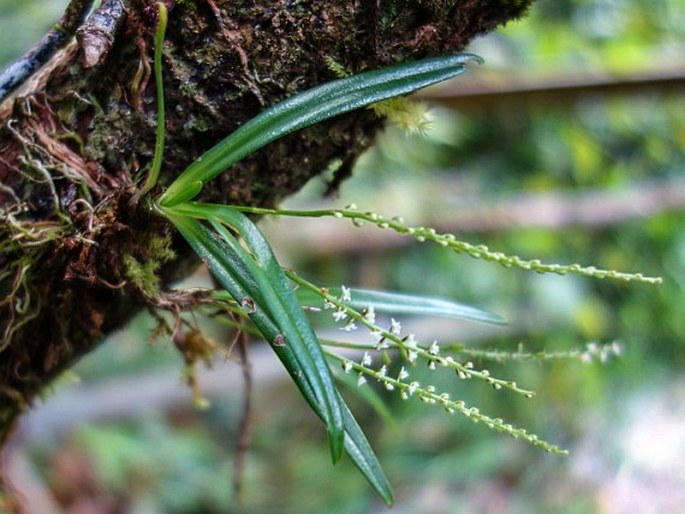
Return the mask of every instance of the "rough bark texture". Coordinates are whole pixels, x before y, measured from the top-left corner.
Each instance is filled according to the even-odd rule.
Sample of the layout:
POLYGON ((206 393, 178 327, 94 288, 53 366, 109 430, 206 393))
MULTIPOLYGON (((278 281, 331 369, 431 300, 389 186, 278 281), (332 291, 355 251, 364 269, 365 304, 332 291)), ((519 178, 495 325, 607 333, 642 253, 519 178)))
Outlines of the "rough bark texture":
MULTIPOLYGON (((155 118, 153 81, 149 72, 156 9, 153 0, 133 0, 110 53, 100 65, 83 68, 79 46, 75 42, 18 96, 0 108, 0 393, 0 441, 6 437, 14 421, 45 385, 82 355, 93 349, 107 333, 121 326, 152 297, 135 275, 148 263, 163 263, 162 276, 168 281, 172 270, 188 270, 196 263, 164 223, 148 214, 145 205, 131 205, 136 175, 148 165, 153 153, 155 118)), ((165 49, 165 85, 167 109, 167 148, 162 180, 167 183, 200 154, 266 106, 302 90, 334 78, 325 61, 330 57, 352 72, 376 68, 398 61, 462 50, 470 39, 522 14, 532 0, 189 0, 173 5, 165 49)), ((232 168, 204 189, 204 200, 269 206, 295 191, 338 158, 345 174, 358 155, 370 144, 380 123, 367 109, 302 131, 271 145, 232 168)))

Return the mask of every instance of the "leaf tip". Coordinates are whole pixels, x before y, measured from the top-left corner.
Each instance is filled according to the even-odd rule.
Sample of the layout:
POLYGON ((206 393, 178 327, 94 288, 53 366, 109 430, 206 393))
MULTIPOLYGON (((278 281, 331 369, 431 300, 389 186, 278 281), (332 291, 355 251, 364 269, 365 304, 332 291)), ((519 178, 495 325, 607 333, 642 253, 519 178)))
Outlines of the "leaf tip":
POLYGON ((468 65, 469 64, 483 65, 486 62, 483 58, 478 55, 470 53, 464 53, 466 54, 462 54, 462 55, 464 59, 464 63, 468 65))
POLYGON ((344 453, 344 431, 333 430, 329 430, 330 447, 333 464, 337 464, 341 460, 344 453))

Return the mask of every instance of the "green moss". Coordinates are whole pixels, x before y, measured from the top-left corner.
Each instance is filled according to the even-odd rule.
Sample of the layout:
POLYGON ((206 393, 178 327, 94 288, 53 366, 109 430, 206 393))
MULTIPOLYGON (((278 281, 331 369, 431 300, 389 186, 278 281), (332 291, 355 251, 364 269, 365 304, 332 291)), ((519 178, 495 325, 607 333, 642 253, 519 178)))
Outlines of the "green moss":
POLYGON ((396 97, 380 102, 374 103, 370 107, 377 116, 386 118, 390 123, 399 127, 406 133, 414 133, 425 134, 430 126, 431 119, 424 103, 415 101, 405 97, 396 97))
POLYGON ((171 247, 171 238, 168 236, 162 236, 154 234, 147 239, 146 244, 136 249, 136 255, 129 253, 125 254, 122 260, 124 268, 125 277, 146 295, 150 297, 155 297, 159 295, 160 279, 158 272, 163 264, 172 260, 175 258, 175 254, 171 247))

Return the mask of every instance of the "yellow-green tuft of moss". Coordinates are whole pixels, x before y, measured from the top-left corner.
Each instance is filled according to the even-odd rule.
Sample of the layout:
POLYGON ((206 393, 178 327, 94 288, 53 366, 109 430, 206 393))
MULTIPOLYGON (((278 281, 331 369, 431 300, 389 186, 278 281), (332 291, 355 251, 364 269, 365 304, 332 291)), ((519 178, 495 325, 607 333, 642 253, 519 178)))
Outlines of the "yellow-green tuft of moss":
POLYGON ((158 297, 160 280, 158 274, 160 268, 164 263, 174 259, 175 254, 171 247, 171 238, 167 236, 152 235, 147 242, 144 260, 131 254, 126 254, 123 258, 124 269, 126 278, 147 295, 151 297, 158 297))
POLYGON ((399 127, 407 134, 424 134, 429 130, 432 123, 432 119, 426 105, 422 102, 418 102, 405 97, 397 97, 372 104, 370 107, 379 117, 385 117, 390 123, 399 127))
MULTIPOLYGON (((396 97, 371 104, 368 108, 372 109, 377 116, 386 118, 392 124, 399 127, 407 134, 419 134, 424 135, 429 129, 432 123, 432 119, 424 102, 418 102, 405 97, 396 97)), ((327 67, 338 78, 350 77, 351 73, 331 56, 327 56, 325 59, 327 67)))

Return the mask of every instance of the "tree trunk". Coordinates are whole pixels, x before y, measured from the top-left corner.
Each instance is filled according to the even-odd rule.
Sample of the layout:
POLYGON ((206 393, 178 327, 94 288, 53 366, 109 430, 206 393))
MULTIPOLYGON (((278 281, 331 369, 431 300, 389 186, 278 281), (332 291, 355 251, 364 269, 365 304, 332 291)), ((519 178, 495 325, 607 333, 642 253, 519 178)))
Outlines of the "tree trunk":
MULTIPOLYGON (((161 265, 162 285, 198 264, 163 221, 150 216, 145 207, 130 203, 139 173, 150 163, 155 141, 155 106, 150 65, 156 10, 154 0, 118 0, 126 8, 112 47, 97 42, 97 26, 110 27, 96 17, 80 32, 80 44, 74 41, 29 80, 15 98, 0 105, 0 408, 0 441, 5 439, 18 416, 48 383, 130 318, 141 307, 155 303, 154 285, 140 279, 139 272, 161 265)), ((164 54, 167 119, 167 146, 161 185, 167 184, 200 154, 264 108, 295 93, 335 78, 327 63, 331 58, 352 73, 377 68, 398 61, 461 51, 471 38, 524 13, 531 0, 355 0, 304 1, 288 0, 187 0, 172 6, 164 54)), ((203 189, 203 200, 269 206, 296 191, 336 159, 343 163, 334 182, 344 179, 356 157, 369 146, 380 123, 369 110, 362 110, 293 134, 242 161, 203 189)))

